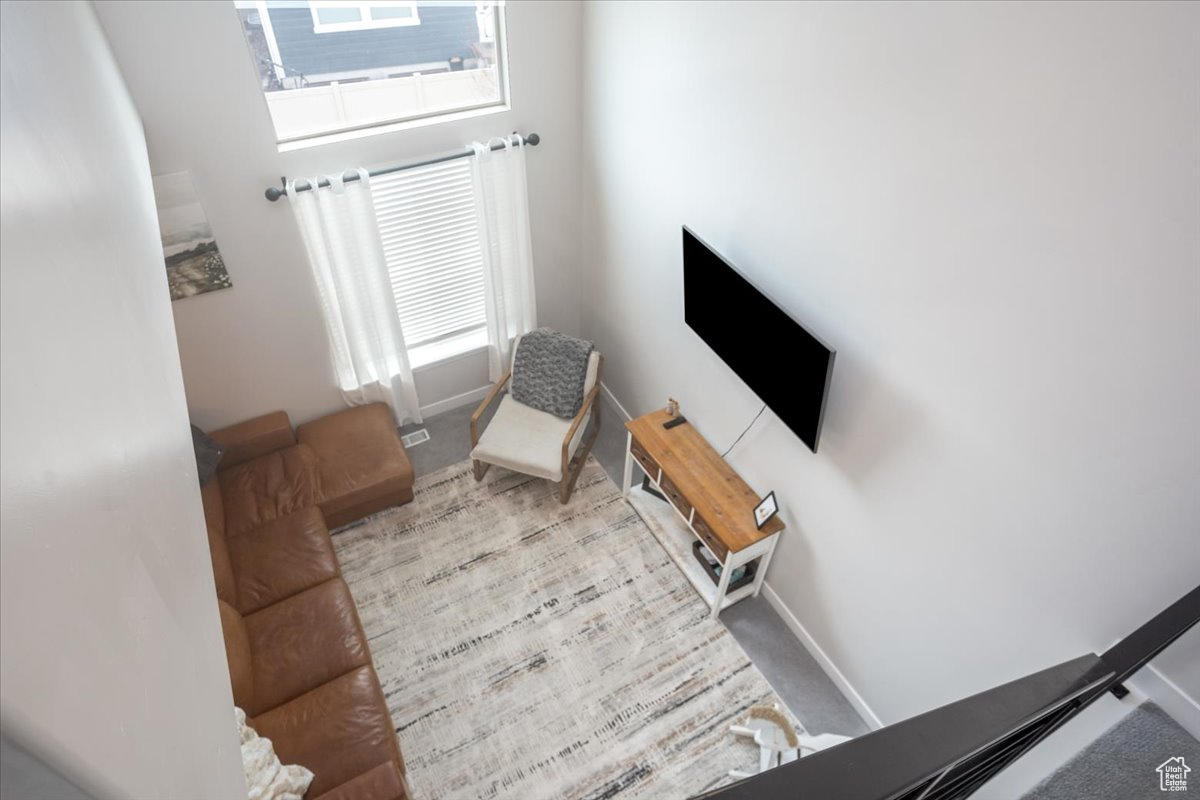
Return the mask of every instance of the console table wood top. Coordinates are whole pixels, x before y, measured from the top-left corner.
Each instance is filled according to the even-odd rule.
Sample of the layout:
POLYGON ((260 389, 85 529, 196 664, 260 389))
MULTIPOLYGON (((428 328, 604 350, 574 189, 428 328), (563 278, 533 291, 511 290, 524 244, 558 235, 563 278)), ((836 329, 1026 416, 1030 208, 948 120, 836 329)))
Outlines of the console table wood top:
POLYGON ((689 422, 668 430, 661 426, 671 418, 663 408, 627 422, 625 426, 632 437, 658 464, 663 473, 695 509, 696 513, 730 551, 739 551, 781 532, 786 527, 778 516, 773 517, 759 530, 754 523, 754 509, 761 499, 753 490, 689 422))

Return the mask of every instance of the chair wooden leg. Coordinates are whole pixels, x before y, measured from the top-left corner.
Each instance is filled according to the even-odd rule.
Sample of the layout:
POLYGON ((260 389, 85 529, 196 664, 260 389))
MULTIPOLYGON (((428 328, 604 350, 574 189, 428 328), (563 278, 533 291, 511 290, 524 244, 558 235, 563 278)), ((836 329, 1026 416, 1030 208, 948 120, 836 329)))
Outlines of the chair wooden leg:
POLYGON ((586 460, 587 450, 590 449, 590 443, 582 443, 580 449, 576 454, 577 458, 572 460, 570 474, 565 476, 560 483, 559 497, 560 503, 565 504, 568 502, 580 473, 586 460))
POLYGON ((600 426, 600 415, 599 404, 593 406, 592 423, 589 430, 585 435, 569 466, 568 474, 564 475, 559 485, 559 499, 561 504, 566 504, 569 500, 575 485, 593 445, 598 437, 600 426))
POLYGON ((473 459, 473 467, 474 477, 477 482, 482 480, 491 465, 488 463, 473 459))

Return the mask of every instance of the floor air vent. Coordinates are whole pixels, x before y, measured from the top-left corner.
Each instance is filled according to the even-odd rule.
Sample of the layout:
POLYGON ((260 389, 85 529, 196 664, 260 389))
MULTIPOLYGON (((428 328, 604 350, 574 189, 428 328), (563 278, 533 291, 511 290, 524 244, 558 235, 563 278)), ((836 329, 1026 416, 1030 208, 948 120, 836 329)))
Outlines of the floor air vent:
POLYGON ((430 439, 430 435, 426 429, 419 429, 419 430, 402 436, 402 441, 405 447, 411 447, 425 442, 430 439))

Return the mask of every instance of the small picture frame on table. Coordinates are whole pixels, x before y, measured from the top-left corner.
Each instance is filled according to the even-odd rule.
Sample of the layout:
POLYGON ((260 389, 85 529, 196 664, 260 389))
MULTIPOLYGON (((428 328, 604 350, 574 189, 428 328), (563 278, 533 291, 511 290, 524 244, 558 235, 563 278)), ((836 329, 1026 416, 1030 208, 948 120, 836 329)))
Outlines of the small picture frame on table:
POLYGON ((755 507, 754 512, 756 527, 761 530, 764 525, 773 517, 777 514, 778 510, 777 502, 773 490, 755 507))

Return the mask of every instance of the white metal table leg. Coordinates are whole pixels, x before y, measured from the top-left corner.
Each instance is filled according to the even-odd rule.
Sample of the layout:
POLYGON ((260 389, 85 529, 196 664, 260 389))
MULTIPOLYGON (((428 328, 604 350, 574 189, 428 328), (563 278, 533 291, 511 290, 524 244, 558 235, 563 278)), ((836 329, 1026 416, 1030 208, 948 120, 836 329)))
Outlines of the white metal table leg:
POLYGON ((710 616, 715 620, 718 616, 724 599, 726 595, 732 570, 731 563, 732 565, 734 553, 730 552, 726 555, 710 616))
POLYGON ((632 434, 627 432, 627 446, 625 456, 623 479, 622 492, 623 497, 628 497, 631 486, 633 457, 632 456, 632 434))
POLYGON ((757 597, 765 580, 765 576, 779 538, 779 534, 777 533, 772 536, 770 547, 764 556, 760 560, 757 572, 754 579, 754 587, 753 596, 757 597))

